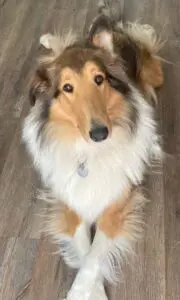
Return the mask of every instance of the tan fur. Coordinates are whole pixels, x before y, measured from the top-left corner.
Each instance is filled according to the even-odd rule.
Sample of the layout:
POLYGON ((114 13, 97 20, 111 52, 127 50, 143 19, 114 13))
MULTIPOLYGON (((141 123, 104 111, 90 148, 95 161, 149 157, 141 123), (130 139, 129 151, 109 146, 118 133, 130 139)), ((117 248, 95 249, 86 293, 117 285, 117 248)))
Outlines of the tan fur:
MULTIPOLYGON (((43 181, 54 197, 54 203, 49 200, 51 207, 47 210, 46 219, 46 230, 60 244, 60 251, 68 264, 74 267, 81 267, 67 299, 83 299, 92 293, 95 281, 103 276, 108 279, 113 279, 114 261, 120 270, 122 259, 128 252, 133 252, 133 243, 140 237, 143 230, 143 209, 146 201, 139 189, 131 186, 141 184, 145 170, 145 163, 150 163, 151 147, 155 145, 156 132, 153 112, 148 104, 144 100, 149 98, 136 91, 140 88, 148 94, 150 90, 159 86, 163 83, 163 78, 160 61, 157 57, 151 35, 142 39, 139 34, 145 29, 137 27, 130 27, 127 33, 120 31, 118 39, 114 39, 111 31, 98 33, 92 40, 95 46, 85 42, 68 44, 68 48, 62 49, 57 39, 44 40, 45 45, 55 51, 49 60, 45 58, 37 72, 30 92, 33 106, 36 100, 40 102, 31 113, 27 120, 24 140, 29 143, 30 150, 34 156, 34 160, 41 173, 43 181), (113 127, 116 127, 111 138, 100 147, 93 143, 102 141, 102 139, 97 140, 92 138, 92 131, 106 130, 107 134, 103 137, 108 139, 113 127), (93 242, 90 241, 90 226, 95 223, 97 230, 93 242), (95 81, 96 74, 104 77, 104 81, 95 81), (93 139, 87 143, 82 143, 83 139, 93 139), (59 198, 69 205, 58 202, 59 198), (65 145, 64 140, 68 140, 69 145, 65 145), (114 200, 117 194, 122 196, 114 200), (66 85, 73 89, 66 90, 66 85), (52 142, 47 140, 52 137, 52 142), (68 146, 73 143, 73 148, 68 146)), ((104 292, 100 298, 105 299, 104 292)))
POLYGON ((159 58, 153 57, 148 58, 150 59, 144 59, 144 63, 143 63, 141 72, 140 77, 142 81, 142 82, 145 86, 147 84, 155 88, 161 87, 163 83, 164 79, 161 62, 159 58))
POLYGON ((148 94, 152 94, 151 97, 156 98, 155 94, 153 90, 154 89, 161 87, 164 81, 164 77, 162 67, 162 63, 161 59, 158 54, 163 45, 161 38, 157 34, 154 29, 154 28, 147 24, 143 25, 137 23, 133 23, 127 22, 126 28, 122 23, 118 23, 117 27, 122 29, 135 41, 138 48, 140 52, 139 60, 140 68, 138 78, 139 83, 142 90, 148 94))
MULTIPOLYGON (((133 80, 135 80, 141 90, 147 94, 147 96, 151 96, 155 99, 155 94, 154 89, 162 86, 164 79, 163 77, 162 64, 160 57, 156 56, 162 46, 162 43, 160 39, 157 35, 152 27, 148 25, 141 25, 137 23, 126 23, 125 25, 122 23, 118 23, 112 31, 103 30, 94 35, 92 39, 93 44, 99 47, 104 48, 112 54, 116 55, 120 55, 120 49, 126 52, 125 56, 131 63, 131 65, 128 65, 127 71, 132 68, 136 63, 138 68, 136 74, 133 74, 133 80), (137 51, 135 57, 132 56, 133 52, 137 51)), ((131 73, 128 75, 132 75, 131 73)))
POLYGON ((127 190, 123 197, 119 199, 106 209, 102 215, 98 218, 97 225, 101 231, 103 231, 109 238, 113 239, 119 236, 133 236, 137 230, 136 225, 142 224, 142 216, 141 209, 144 205, 146 201, 144 197, 139 193, 137 189, 132 191, 127 190))
POLYGON ((77 228, 81 223, 81 218, 73 211, 66 205, 62 203, 58 204, 52 204, 52 205, 51 209, 50 207, 46 216, 46 231, 52 235, 52 236, 57 237, 63 234, 63 235, 67 235, 71 237, 73 237, 75 233, 77 228))
POLYGON ((130 191, 127 191, 123 196, 112 204, 112 205, 108 207, 100 217, 97 222, 97 225, 101 231, 103 231, 109 238, 113 238, 118 235, 123 233, 122 232, 124 227, 125 218, 131 209, 131 203, 132 202, 128 201, 128 196, 130 195, 130 191))
POLYGON ((82 135, 85 139, 89 139, 89 133, 91 126, 91 121, 95 120, 107 126, 110 133, 113 120, 119 116, 125 108, 125 102, 122 95, 111 88, 103 73, 95 63, 88 61, 85 64, 81 72, 77 72, 70 68, 63 68, 60 73, 60 79, 59 86, 60 94, 51 106, 50 109, 50 115, 49 119, 51 123, 56 124, 61 123, 61 128, 59 129, 66 139, 76 138, 78 135, 82 135), (94 75, 101 74, 105 79, 104 83, 98 87, 94 81, 94 75), (68 93, 63 91, 63 86, 68 83, 72 85, 74 89, 73 93, 68 93))

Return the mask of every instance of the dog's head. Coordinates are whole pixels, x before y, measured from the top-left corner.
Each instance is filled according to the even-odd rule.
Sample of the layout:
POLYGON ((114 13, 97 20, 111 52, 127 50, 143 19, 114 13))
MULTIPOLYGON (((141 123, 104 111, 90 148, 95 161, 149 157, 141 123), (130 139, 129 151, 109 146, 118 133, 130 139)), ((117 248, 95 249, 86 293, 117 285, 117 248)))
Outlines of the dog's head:
POLYGON ((138 113, 137 96, 132 86, 134 85, 148 97, 148 93, 153 94, 154 89, 162 84, 163 79, 160 61, 156 56, 157 49, 157 43, 150 29, 142 26, 130 25, 123 27, 113 23, 110 19, 105 16, 100 16, 93 24, 85 41, 81 42, 73 42, 52 59, 48 60, 39 66, 31 86, 30 93, 31 104, 40 103, 41 109, 41 113, 39 117, 44 125, 39 127, 49 134, 54 135, 61 140, 72 140, 81 137, 88 141, 100 142, 108 138, 111 134, 114 127, 130 125, 131 129, 136 127, 138 113))
POLYGON ((105 50, 94 46, 88 42, 83 43, 76 43, 66 48, 59 56, 49 63, 42 64, 37 71, 30 90, 30 97, 32 104, 39 102, 42 110, 40 117, 42 120, 45 128, 51 128, 50 133, 61 139, 72 139, 81 136, 86 140, 92 140, 97 143, 104 140, 110 136, 114 126, 120 123, 122 118, 128 115, 133 123, 133 116, 131 108, 130 94, 131 90, 128 78, 123 69, 120 58, 114 58, 105 50))

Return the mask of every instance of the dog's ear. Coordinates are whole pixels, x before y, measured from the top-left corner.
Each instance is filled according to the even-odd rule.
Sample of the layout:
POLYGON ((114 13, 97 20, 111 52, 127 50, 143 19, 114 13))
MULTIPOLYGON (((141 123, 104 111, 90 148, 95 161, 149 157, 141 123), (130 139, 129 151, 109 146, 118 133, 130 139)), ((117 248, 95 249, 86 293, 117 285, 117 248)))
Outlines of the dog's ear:
POLYGON ((29 95, 29 99, 32 106, 34 106, 37 99, 44 99, 48 97, 48 95, 50 95, 52 88, 52 81, 47 69, 45 66, 40 66, 36 71, 30 84, 29 95))
POLYGON ((126 73, 130 79, 136 82, 138 79, 141 66, 140 55, 140 50, 135 42, 126 35, 125 36, 122 32, 122 35, 117 34, 119 35, 114 34, 114 40, 113 38, 114 44, 114 49, 116 54, 120 57, 121 57, 125 70, 126 73))
POLYGON ((98 47, 102 48, 106 50, 112 54, 114 53, 113 46, 113 22, 109 17, 104 15, 100 15, 94 20, 89 30, 88 36, 88 40, 94 45, 98 47))
POLYGON ((135 42, 128 37, 123 31, 119 30, 119 32, 114 31, 114 22, 107 16, 101 15, 95 19, 89 31, 89 39, 93 45, 104 49, 110 53, 114 58, 114 56, 121 57, 127 74, 132 80, 136 80, 138 76, 139 70, 139 57, 140 55, 139 50, 135 42))

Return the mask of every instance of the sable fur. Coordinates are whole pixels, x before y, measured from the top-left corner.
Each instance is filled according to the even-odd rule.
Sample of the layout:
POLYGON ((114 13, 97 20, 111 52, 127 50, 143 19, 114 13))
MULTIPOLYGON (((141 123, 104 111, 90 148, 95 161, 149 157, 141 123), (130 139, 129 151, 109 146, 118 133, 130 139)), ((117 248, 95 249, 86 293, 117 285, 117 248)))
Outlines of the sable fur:
POLYGON ((23 139, 34 161, 35 166, 41 175, 42 181, 48 192, 43 198, 51 203, 52 207, 48 214, 48 220, 46 229, 60 245, 60 251, 68 265, 80 269, 66 300, 85 300, 107 299, 103 285, 103 277, 115 282, 116 276, 115 260, 120 270, 122 266, 122 258, 126 258, 128 253, 133 253, 134 242, 141 236, 143 225, 143 208, 146 202, 139 188, 143 180, 147 165, 151 165, 151 159, 159 145, 153 108, 148 100, 155 98, 155 89, 163 84, 163 76, 161 62, 158 56, 159 42, 154 30, 150 27, 132 23, 122 24, 111 18, 113 10, 106 5, 101 5, 101 14, 93 22, 86 38, 77 38, 72 33, 59 37, 48 34, 41 37, 41 43, 52 52, 42 58, 32 81, 30 91, 30 101, 33 106, 25 120, 23 128, 23 139), (107 139, 96 143, 91 138, 90 132, 94 126, 105 126, 108 131, 107 139), (81 177, 77 171, 80 164, 84 164, 88 171, 86 177, 81 177), (96 230, 94 238, 91 243, 90 230, 95 223, 96 230), (103 81, 99 86, 95 79, 97 75, 102 77, 103 81), (71 92, 67 92, 64 86, 70 83, 71 92))
POLYGON ((141 89, 141 91, 146 93, 146 97, 149 98, 156 99, 155 93, 154 89, 160 87, 163 83, 163 75, 161 63, 161 59, 158 54, 162 46, 162 42, 160 38, 156 33, 154 29, 149 25, 143 25, 136 23, 132 23, 128 22, 123 24, 122 22, 109 22, 109 16, 105 15, 100 15, 94 22, 90 29, 89 33, 89 37, 91 41, 98 45, 102 47, 107 47, 107 37, 109 40, 109 45, 108 47, 112 54, 122 58, 123 64, 125 68, 126 72, 131 80, 141 89))

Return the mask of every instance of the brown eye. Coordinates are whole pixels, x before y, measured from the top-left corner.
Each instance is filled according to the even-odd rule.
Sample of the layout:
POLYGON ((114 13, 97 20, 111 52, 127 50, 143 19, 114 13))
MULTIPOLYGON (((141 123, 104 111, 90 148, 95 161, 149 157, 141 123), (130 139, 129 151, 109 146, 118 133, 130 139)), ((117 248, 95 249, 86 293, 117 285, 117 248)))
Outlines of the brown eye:
POLYGON ((97 85, 101 85, 104 81, 104 77, 103 76, 99 74, 100 75, 96 75, 94 79, 94 80, 97 85))
POLYGON ((73 91, 73 86, 70 84, 66 84, 63 86, 63 90, 68 93, 72 93, 73 91))

